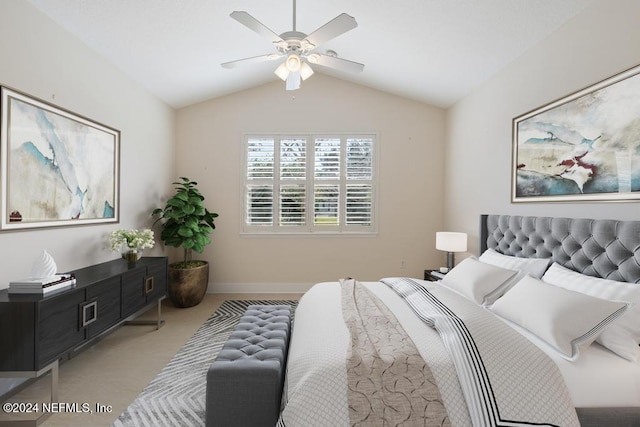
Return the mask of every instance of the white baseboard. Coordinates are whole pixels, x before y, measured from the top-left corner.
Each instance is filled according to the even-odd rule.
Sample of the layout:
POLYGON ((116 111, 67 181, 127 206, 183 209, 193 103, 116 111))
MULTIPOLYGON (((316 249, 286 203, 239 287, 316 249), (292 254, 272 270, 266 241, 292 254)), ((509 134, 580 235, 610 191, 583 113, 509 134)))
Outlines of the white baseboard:
POLYGON ((285 283, 278 282, 274 283, 209 283, 208 286, 207 293, 219 294, 240 293, 303 293, 309 290, 315 283, 285 283))

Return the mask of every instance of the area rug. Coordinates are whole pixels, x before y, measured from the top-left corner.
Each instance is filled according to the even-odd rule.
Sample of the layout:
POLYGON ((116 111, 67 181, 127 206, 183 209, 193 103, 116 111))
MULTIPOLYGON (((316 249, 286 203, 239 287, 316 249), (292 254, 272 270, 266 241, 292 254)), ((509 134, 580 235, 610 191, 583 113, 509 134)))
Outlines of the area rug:
POLYGON ((124 411, 112 425, 114 427, 205 426, 206 375, 209 367, 248 306, 255 304, 280 305, 292 305, 293 310, 298 301, 284 300, 227 300, 218 308, 162 370, 137 397, 135 401, 124 411))

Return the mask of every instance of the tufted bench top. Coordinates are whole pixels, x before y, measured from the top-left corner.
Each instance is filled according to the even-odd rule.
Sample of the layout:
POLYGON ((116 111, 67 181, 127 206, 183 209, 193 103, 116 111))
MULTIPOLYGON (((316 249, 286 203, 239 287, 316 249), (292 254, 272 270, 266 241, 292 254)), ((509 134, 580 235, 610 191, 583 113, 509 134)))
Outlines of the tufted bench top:
POLYGON ((279 416, 286 364, 286 359, 291 328, 291 307, 287 305, 251 305, 247 309, 208 371, 206 393, 206 426, 274 426, 279 416))
POLYGON ((259 306, 253 305, 249 306, 217 357, 216 362, 235 362, 239 364, 243 364, 250 360, 266 361, 271 360, 284 365, 286 353, 285 352, 290 330, 291 314, 291 307, 279 305, 267 306, 259 306))

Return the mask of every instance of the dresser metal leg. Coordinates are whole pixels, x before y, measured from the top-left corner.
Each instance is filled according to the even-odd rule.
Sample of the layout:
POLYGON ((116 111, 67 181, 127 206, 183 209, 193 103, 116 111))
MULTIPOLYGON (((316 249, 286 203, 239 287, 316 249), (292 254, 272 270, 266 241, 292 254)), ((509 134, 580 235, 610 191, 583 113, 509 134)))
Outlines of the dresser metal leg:
MULTIPOLYGON (((58 360, 56 360, 39 371, 14 371, 0 372, 0 377, 9 378, 25 378, 38 379, 50 372, 51 376, 50 403, 55 404, 58 400, 59 363, 58 360)), ((7 420, 8 425, 15 426, 37 426, 44 422, 53 412, 49 411, 41 410, 42 415, 35 419, 27 419, 7 420)), ((0 425, 4 424, 5 420, 0 419, 0 425)))
POLYGON ((134 320, 126 321, 124 325, 155 325, 157 330, 161 328, 166 322, 162 319, 161 312, 161 306, 162 302, 166 297, 163 296, 157 300, 157 320, 134 320))

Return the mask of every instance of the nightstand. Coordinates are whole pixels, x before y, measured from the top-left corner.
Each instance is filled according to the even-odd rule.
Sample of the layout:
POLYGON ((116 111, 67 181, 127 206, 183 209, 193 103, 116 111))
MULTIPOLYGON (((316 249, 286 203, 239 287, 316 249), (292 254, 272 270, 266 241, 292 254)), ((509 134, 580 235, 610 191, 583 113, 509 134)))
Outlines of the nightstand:
POLYGON ((446 273, 442 273, 437 269, 427 269, 425 270, 424 271, 424 280, 433 281, 437 281, 442 279, 446 273))

